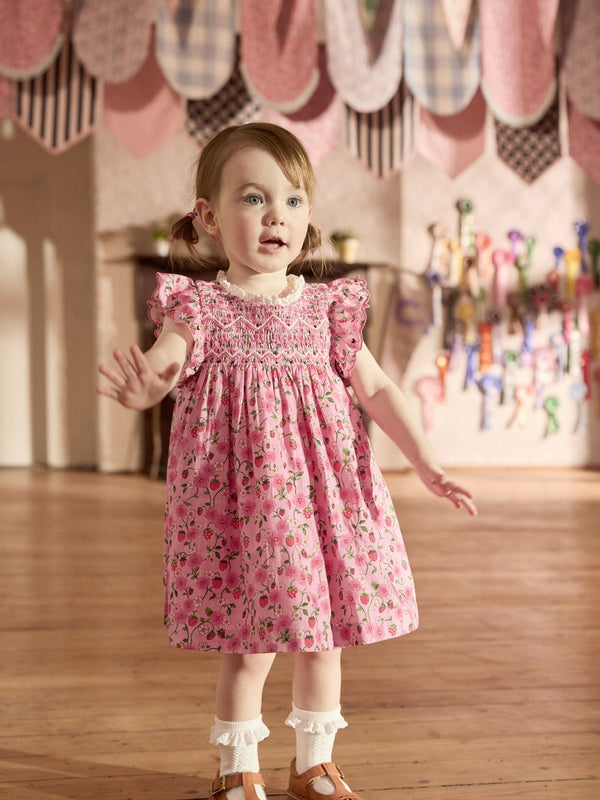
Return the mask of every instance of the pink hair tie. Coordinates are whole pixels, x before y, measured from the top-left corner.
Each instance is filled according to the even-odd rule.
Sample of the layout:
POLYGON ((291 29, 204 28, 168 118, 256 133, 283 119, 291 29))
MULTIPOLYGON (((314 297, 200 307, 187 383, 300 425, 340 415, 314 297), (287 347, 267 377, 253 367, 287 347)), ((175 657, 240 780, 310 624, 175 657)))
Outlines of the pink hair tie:
POLYGON ((187 213, 186 216, 187 217, 194 219, 198 217, 198 214, 196 210, 194 208, 194 210, 187 213))

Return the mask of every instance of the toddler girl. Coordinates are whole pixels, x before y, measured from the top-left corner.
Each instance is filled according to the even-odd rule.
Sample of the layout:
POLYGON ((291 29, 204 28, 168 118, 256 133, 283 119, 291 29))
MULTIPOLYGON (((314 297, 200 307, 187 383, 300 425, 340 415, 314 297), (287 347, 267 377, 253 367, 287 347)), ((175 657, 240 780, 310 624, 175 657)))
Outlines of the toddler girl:
POLYGON ((274 125, 255 123, 222 130, 204 149, 198 162, 195 209, 174 225, 173 236, 194 247, 197 223, 222 246, 228 267, 211 282, 173 274, 161 274, 148 309, 157 327, 157 341, 145 355, 134 345, 129 356, 115 350, 117 369, 99 368, 110 384, 97 391, 135 410, 151 407, 177 385, 168 463, 164 569, 165 623, 173 646, 222 653, 211 742, 220 747, 220 768, 209 795, 220 800, 265 800, 256 746, 270 733, 261 718, 262 689, 276 653, 294 653, 292 711, 285 722, 296 731, 296 757, 291 763, 288 794, 299 800, 358 800, 331 759, 336 731, 346 726, 340 710, 340 654, 343 647, 379 642, 417 629, 418 617, 412 577, 390 495, 372 454, 359 411, 346 388, 351 386, 362 408, 400 446, 429 490, 473 514, 477 513, 469 494, 443 475, 400 391, 383 372, 361 340, 369 294, 361 278, 310 284, 287 268, 307 258, 320 243, 319 232, 310 224, 315 176, 304 148, 291 133, 274 125))

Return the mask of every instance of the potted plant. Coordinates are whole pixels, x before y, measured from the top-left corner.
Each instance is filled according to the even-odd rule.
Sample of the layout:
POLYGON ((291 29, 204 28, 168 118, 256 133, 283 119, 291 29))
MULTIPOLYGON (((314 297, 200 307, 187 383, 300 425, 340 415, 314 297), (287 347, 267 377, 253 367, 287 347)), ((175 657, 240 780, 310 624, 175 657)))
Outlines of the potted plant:
POLYGON ((359 242, 354 233, 350 230, 335 230, 330 234, 330 239, 336 250, 340 261, 349 264, 355 263, 356 259, 359 242))

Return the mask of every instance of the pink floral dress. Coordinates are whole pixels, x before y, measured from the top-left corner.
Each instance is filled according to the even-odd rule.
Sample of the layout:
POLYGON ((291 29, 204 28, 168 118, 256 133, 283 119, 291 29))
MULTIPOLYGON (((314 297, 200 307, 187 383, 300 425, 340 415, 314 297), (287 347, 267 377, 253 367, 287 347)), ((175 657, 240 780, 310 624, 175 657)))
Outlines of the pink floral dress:
POLYGON ((182 370, 172 424, 168 465, 164 563, 165 621, 171 644, 188 649, 237 653, 319 651, 380 641, 413 631, 419 623, 411 572, 390 495, 373 457, 360 414, 346 388, 362 338, 369 296, 363 279, 340 279, 327 284, 306 284, 301 277, 289 276, 288 293, 274 298, 246 294, 220 274, 215 282, 195 281, 184 276, 160 274, 148 311, 159 332, 165 314, 189 327, 195 343, 182 370))

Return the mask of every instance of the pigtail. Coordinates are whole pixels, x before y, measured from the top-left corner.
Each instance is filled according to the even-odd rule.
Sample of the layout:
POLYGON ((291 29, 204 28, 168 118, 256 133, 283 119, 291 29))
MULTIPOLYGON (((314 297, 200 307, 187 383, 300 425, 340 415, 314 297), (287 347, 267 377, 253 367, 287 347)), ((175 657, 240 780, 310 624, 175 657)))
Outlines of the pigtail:
POLYGON ((309 267, 313 275, 317 278, 323 277, 325 270, 325 263, 323 258, 319 251, 322 243, 321 229, 309 222, 302 248, 298 256, 290 265, 289 272, 299 273, 305 271, 301 267, 309 267))
POLYGON ((197 211, 192 211, 175 221, 171 227, 169 235, 169 241, 173 242, 175 241, 180 242, 185 245, 188 255, 193 258, 197 256, 194 247, 200 239, 194 223, 197 216, 197 211))

